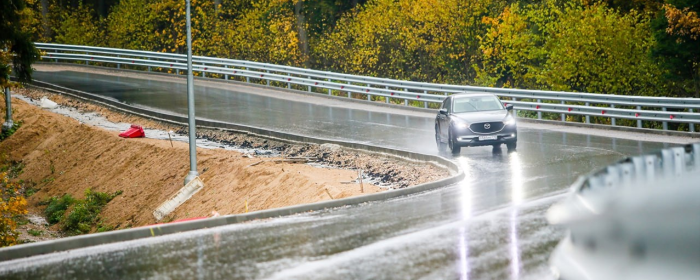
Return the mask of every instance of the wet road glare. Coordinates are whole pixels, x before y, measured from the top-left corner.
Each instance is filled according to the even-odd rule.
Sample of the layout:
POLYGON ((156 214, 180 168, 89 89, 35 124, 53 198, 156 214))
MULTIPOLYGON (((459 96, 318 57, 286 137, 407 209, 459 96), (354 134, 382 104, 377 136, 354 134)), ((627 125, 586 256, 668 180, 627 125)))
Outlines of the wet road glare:
MULTIPOLYGON (((89 248, 0 263, 0 279, 39 279, 93 278, 96 274, 106 278, 191 279, 225 278, 230 279, 545 279, 549 277, 547 262, 550 252, 563 235, 562 230, 548 225, 544 217, 546 209, 563 196, 577 177, 627 156, 661 149, 664 144, 524 128, 519 128, 518 150, 514 152, 489 147, 465 148, 459 156, 451 157, 465 170, 466 180, 452 186, 396 199, 291 216, 89 248)), ((331 139, 341 139, 432 154, 436 153, 432 118, 326 106, 238 92, 234 84, 227 90, 196 85, 197 116, 206 118, 331 139)), ((185 84, 74 72, 36 72, 36 79, 114 98, 123 102, 186 114, 185 84)))

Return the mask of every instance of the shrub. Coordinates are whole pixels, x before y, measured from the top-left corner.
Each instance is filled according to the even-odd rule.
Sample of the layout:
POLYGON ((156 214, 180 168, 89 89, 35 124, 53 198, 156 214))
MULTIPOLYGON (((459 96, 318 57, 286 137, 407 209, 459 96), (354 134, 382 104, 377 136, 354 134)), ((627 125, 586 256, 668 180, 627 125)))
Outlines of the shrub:
MULTIPOLYGON (((62 229, 68 233, 75 234, 80 234, 89 233, 94 225, 98 223, 99 219, 99 215, 103 207, 116 196, 120 195, 123 191, 118 191, 112 194, 100 192, 94 192, 89 189, 85 191, 85 199, 79 200, 75 199, 69 195, 65 195, 61 198, 53 197, 49 200, 47 209, 45 211, 47 218, 51 224, 61 223, 62 229), (66 215, 66 210, 69 213, 66 215)), ((101 226, 104 232, 107 227, 101 226)))
POLYGON ((9 246, 17 244, 19 233, 15 231, 17 224, 17 219, 19 216, 27 213, 26 206, 26 200, 21 196, 20 187, 18 184, 10 182, 8 174, 4 172, 0 174, 0 247, 9 246))
POLYGON ((53 197, 49 198, 47 208, 43 211, 46 215, 48 222, 53 225, 62 221, 66 210, 76 201, 71 195, 65 195, 59 198, 57 197, 53 197))

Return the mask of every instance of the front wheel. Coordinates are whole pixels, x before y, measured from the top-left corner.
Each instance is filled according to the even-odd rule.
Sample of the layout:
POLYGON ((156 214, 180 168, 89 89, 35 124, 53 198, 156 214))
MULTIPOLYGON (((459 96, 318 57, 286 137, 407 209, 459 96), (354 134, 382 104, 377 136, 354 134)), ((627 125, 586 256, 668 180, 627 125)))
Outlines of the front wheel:
POLYGON ((513 151, 516 150, 517 146, 517 142, 510 142, 506 143, 507 148, 509 151, 513 151))
POLYGON ((461 151, 461 146, 458 145, 455 140, 451 132, 451 130, 448 135, 448 140, 451 152, 453 153, 451 154, 459 154, 461 151))
POLYGON ((440 137, 439 133, 436 128, 435 139, 436 137, 437 148, 440 154, 445 152, 447 148, 447 144, 443 143, 440 137))

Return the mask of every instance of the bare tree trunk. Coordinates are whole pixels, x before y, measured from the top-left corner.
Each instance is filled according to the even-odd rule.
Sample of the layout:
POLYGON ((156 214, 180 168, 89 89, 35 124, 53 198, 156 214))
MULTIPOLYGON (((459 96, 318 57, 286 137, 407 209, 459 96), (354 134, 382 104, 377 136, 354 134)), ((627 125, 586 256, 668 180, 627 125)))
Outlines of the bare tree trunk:
POLYGON ((107 9, 105 4, 105 0, 98 0, 97 7, 97 12, 100 18, 104 18, 107 17, 107 9))
POLYGON ((44 41, 50 41, 50 39, 52 35, 51 29, 49 23, 49 15, 48 17, 49 5, 48 0, 41 0, 42 24, 43 31, 42 34, 44 41))
POLYGON ((307 31, 305 27, 306 23, 305 17, 303 13, 303 0, 296 0, 295 7, 295 14, 297 21, 298 38, 299 42, 298 46, 300 50, 302 55, 302 59, 304 67, 309 68, 309 53, 308 38, 307 31))

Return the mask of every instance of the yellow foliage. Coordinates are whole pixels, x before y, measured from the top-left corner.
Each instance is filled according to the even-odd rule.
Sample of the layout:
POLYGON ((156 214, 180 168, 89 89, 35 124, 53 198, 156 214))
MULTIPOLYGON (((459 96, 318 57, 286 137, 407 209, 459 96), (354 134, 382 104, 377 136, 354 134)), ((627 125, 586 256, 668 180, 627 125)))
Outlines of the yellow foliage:
POLYGON ((691 11, 687 7, 681 10, 670 4, 665 4, 663 7, 665 11, 665 15, 668 20, 669 24, 667 28, 667 32, 672 35, 690 36, 692 39, 697 40, 700 36, 700 19, 695 11, 691 11))
POLYGON ((15 230, 17 226, 16 217, 27 213, 26 207, 27 203, 23 196, 21 194, 19 185, 10 181, 7 172, 2 172, 0 176, 0 247, 9 246, 17 244, 17 240, 18 234, 15 230))

